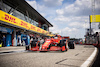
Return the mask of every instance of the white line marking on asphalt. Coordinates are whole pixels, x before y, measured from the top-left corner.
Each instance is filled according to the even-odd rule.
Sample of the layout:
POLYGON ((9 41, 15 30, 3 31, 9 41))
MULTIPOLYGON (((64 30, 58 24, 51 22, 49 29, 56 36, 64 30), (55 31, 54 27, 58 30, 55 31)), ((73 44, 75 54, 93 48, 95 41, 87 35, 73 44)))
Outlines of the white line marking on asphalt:
POLYGON ((96 46, 95 49, 93 53, 91 55, 80 67, 88 67, 89 65, 93 60, 96 55, 97 51, 97 50, 96 46))

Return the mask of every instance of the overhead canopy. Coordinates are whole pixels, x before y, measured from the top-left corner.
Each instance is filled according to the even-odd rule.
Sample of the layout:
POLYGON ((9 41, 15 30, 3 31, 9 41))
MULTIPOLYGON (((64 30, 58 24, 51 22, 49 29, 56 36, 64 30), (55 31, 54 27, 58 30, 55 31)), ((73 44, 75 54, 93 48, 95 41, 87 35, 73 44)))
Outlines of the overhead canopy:
POLYGON ((41 15, 32 7, 24 0, 2 0, 3 2, 4 3, 15 9, 17 7, 17 9, 15 10, 17 10, 27 16, 26 10, 28 13, 30 18, 38 22, 40 21, 41 22, 48 25, 49 27, 53 27, 53 25, 49 22, 41 15))

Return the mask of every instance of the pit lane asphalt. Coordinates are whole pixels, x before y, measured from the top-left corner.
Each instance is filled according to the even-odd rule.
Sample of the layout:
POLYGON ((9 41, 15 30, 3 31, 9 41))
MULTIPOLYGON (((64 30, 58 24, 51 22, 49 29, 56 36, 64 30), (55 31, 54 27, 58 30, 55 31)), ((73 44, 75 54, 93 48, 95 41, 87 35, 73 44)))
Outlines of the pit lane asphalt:
POLYGON ((39 51, 33 52, 26 52, 16 53, 8 54, 0 55, 0 67, 79 67, 88 59, 95 49, 95 47, 91 45, 76 45, 76 48, 74 49, 70 49, 66 52, 57 51, 43 52, 37 52, 39 51))

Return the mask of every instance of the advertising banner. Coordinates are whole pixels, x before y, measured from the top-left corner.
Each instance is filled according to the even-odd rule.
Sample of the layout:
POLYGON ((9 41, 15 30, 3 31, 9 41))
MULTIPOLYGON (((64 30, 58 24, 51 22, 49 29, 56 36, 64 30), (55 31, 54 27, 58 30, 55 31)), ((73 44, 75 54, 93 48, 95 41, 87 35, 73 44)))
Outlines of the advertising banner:
POLYGON ((29 29, 29 23, 26 22, 22 20, 11 15, 2 11, 0 11, 0 20, 1 20, 14 25, 27 29, 29 29))
POLYGON ((53 36, 50 34, 49 33, 49 32, 42 29, 31 24, 20 19, 9 14, 0 10, 0 20, 5 22, 11 24, 21 27, 27 30, 31 30, 38 33, 44 34, 49 36, 53 36))
POLYGON ((91 24, 93 22, 100 22, 100 15, 90 15, 90 20, 91 24))

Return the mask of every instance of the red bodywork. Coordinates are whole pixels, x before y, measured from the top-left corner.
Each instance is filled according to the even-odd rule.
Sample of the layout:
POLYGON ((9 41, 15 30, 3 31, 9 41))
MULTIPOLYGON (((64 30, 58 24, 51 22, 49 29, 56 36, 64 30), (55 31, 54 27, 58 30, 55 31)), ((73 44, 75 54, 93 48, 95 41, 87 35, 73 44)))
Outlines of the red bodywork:
MULTIPOLYGON (((60 37, 57 38, 59 39, 53 39, 55 38, 48 39, 43 43, 42 48, 43 49, 39 50, 39 47, 37 42, 36 47, 32 47, 31 50, 34 51, 60 51, 58 50, 64 51, 69 49, 64 46, 59 46, 57 45, 60 41, 61 40, 63 39, 60 37)), ((67 47, 67 42, 66 45, 67 47)))
POLYGON ((49 51, 50 50, 50 51, 57 51, 57 50, 61 50, 61 47, 57 46, 57 44, 59 43, 60 40, 60 38, 59 39, 54 39, 52 38, 52 39, 47 39, 46 42, 42 45, 42 50, 41 51, 49 51), (51 47, 50 46, 51 46, 51 47), (49 48, 50 47, 50 48, 49 48))

